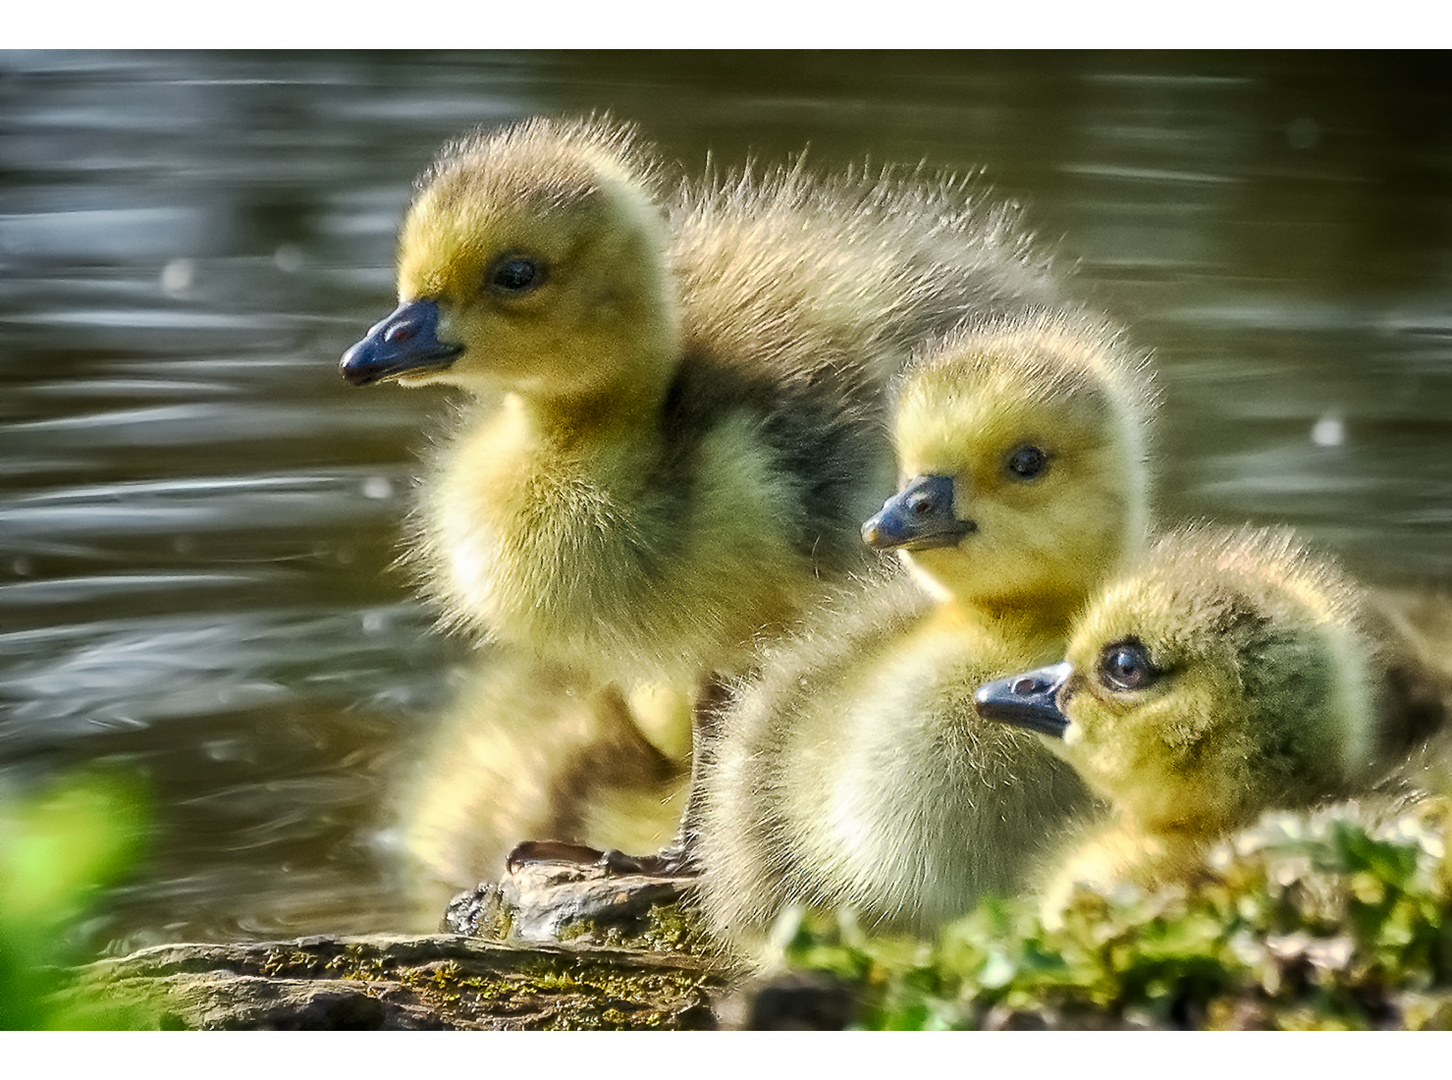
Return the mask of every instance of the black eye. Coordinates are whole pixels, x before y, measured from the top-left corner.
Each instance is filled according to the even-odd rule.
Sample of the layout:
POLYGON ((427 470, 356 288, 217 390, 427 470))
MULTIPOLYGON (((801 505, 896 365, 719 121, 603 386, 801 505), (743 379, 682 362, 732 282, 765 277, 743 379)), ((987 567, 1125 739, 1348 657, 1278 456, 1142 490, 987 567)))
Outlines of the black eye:
POLYGON ((1008 469, 1021 479, 1031 479, 1042 473, 1047 464, 1047 456, 1040 448, 1033 446, 1023 446, 1013 452, 1008 461, 1008 469))
POLYGON ((1154 668, 1144 647, 1137 642, 1129 641, 1108 646, 1101 654, 1098 672, 1101 683, 1108 689, 1118 692, 1127 692, 1140 690, 1150 686, 1161 674, 1154 668))
POLYGON ((533 260, 522 256, 507 256, 496 263, 490 273, 488 285, 495 291, 506 294, 520 294, 538 286, 542 281, 544 276, 542 268, 533 260))

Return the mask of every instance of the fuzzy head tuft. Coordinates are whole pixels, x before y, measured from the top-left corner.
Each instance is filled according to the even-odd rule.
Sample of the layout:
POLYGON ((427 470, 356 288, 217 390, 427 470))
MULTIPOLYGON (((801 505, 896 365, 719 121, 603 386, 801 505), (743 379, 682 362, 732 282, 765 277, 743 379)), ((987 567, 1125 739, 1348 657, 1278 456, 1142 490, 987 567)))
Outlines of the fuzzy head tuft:
POLYGON ((975 527, 958 545, 904 555, 912 566, 949 594, 966 603, 1005 609, 1036 604, 1063 617, 1071 614, 1143 539, 1147 517, 1147 427, 1156 400, 1143 355, 1126 346, 1112 327, 1087 317, 1036 312, 962 329, 917 355, 907 370, 897 399, 894 432, 902 477, 945 476, 953 478, 955 517, 975 527))
POLYGON ((1124 813, 1151 829, 1217 832, 1246 824, 1267 807, 1295 807, 1341 791, 1370 760, 1375 709, 1371 672, 1373 648, 1360 631, 1360 591, 1333 563, 1310 553, 1287 531, 1197 527, 1184 529, 1161 539, 1136 572, 1112 585, 1078 623, 1067 657, 1076 672, 1060 695, 1060 708, 1071 720, 1062 744, 1055 748, 1124 813))
POLYGON ((439 305, 439 340, 465 348, 448 370, 419 378, 552 397, 575 397, 607 392, 622 382, 655 384, 674 356, 676 326, 665 268, 662 214, 654 202, 654 168, 636 145, 633 130, 598 121, 533 120, 495 131, 480 132, 449 145, 418 183, 418 193, 400 232, 397 287, 401 300, 427 299, 439 305))

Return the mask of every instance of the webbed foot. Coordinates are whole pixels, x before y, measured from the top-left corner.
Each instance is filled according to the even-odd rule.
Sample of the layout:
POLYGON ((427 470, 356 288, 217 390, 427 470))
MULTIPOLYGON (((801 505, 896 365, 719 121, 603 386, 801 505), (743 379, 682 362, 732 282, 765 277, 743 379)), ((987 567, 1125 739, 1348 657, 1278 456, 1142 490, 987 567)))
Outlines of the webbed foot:
POLYGON ((700 871, 687 846, 676 841, 655 855, 632 856, 615 849, 604 851, 580 844, 560 841, 525 841, 513 847, 506 859, 506 870, 512 875, 527 866, 564 863, 585 867, 599 867, 609 876, 642 876, 662 878, 695 877, 700 871))

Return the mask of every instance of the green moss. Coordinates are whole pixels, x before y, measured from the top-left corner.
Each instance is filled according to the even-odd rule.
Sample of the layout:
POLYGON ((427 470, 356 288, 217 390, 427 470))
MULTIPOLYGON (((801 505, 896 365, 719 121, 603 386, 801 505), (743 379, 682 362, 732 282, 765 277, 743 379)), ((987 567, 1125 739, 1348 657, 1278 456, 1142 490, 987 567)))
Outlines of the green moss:
POLYGON ((453 959, 415 968, 404 967, 391 975, 442 1014, 465 1020, 482 1016, 509 1018, 511 1026, 598 1030, 674 1028, 682 1026, 682 1014, 690 1013, 694 1024, 710 1022, 703 976, 698 972, 667 969, 645 970, 618 966, 616 962, 584 955, 537 954, 536 958, 514 969, 487 974, 468 973, 453 959))
POLYGON ((648 933, 652 941, 660 948, 670 950, 695 951, 703 944, 704 936, 694 915, 681 902, 666 904, 656 904, 651 907, 648 933))
MULTIPOLYGON (((614 916, 609 919, 583 919, 563 927, 555 938, 562 944, 576 944, 587 943, 615 948, 671 952, 695 952, 702 948, 705 938, 694 915, 679 901, 662 901, 651 904, 643 914, 631 917, 614 916)), ((508 940, 503 936, 487 934, 499 940, 508 940)), ((507 914, 499 921, 508 922, 507 914)))
POLYGON ((782 959, 790 967, 831 972, 860 992, 860 1026, 887 1028, 963 1028, 1049 1024, 1055 1026, 1249 1027, 1306 1030, 1446 1026, 1452 1018, 1452 880, 1445 844, 1452 803, 1435 799, 1379 832, 1367 832, 1349 809, 1312 818, 1275 817, 1219 853, 1198 882, 1152 895, 1077 893, 1058 928, 1048 929, 1027 904, 991 900, 929 942, 867 937, 848 920, 805 919, 789 937, 782 959))
POLYGON ((549 971, 532 978, 532 988, 544 993, 563 993, 575 991, 581 988, 579 981, 567 972, 549 971))

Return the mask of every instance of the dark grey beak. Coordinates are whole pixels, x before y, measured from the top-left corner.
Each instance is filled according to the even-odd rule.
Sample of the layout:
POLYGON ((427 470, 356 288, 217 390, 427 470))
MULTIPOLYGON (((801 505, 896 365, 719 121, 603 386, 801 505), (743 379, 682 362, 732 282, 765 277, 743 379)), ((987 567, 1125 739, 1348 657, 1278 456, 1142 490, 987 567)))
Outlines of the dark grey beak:
POLYGON ((974 704, 979 715, 985 718, 1027 728, 1046 735, 1062 738, 1070 722, 1058 707, 1056 700, 1058 693, 1073 672, 1072 664, 1062 663, 983 684, 974 694, 974 704))
POLYGON ((954 518, 954 482, 950 476, 922 476, 913 479, 896 495, 886 501, 881 511, 862 526, 864 543, 877 550, 905 549, 910 550, 956 546, 964 537, 977 530, 974 522, 954 518))
POLYGON ((364 338, 347 350, 340 363, 340 373, 353 385, 364 385, 416 371, 444 369, 463 351, 463 346, 440 343, 437 337, 439 311, 435 302, 428 300, 416 300, 403 303, 387 317, 372 327, 364 338))

